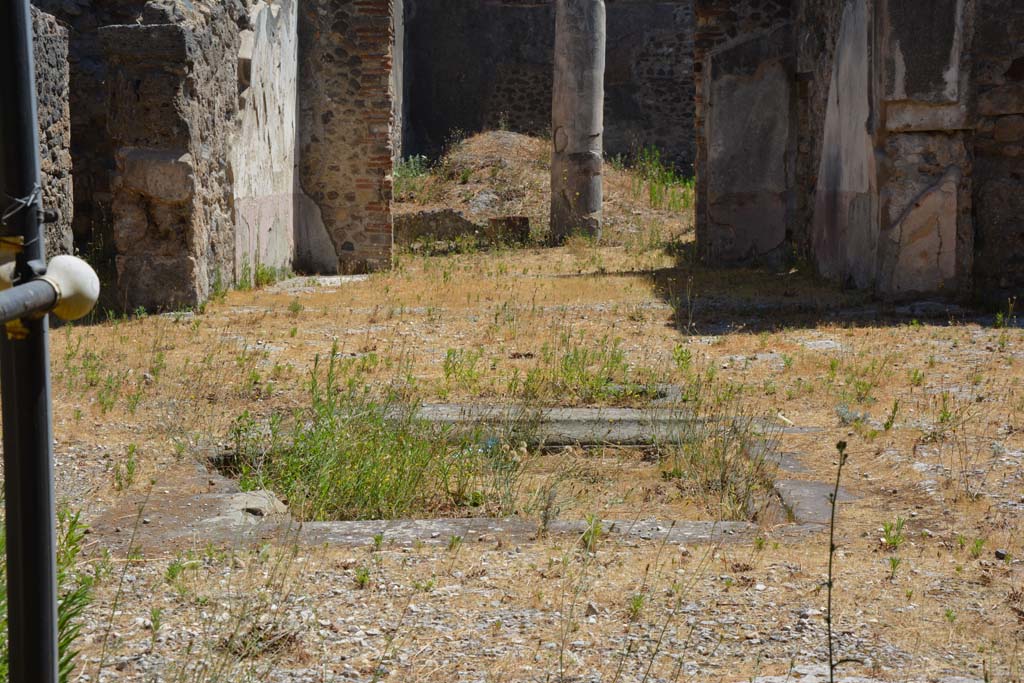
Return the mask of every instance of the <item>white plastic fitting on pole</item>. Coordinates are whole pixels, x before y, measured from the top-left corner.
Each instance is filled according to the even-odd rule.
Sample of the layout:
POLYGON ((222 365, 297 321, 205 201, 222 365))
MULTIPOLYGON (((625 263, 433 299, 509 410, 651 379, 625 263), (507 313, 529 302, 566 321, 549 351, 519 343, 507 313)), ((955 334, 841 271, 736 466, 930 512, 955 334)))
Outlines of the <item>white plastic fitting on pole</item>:
POLYGON ((100 292, 100 284, 97 274, 84 260, 68 255, 58 255, 48 262, 46 274, 40 278, 53 286, 57 293, 58 301, 52 312, 61 319, 67 321, 74 321, 82 318, 92 311, 98 300, 100 292))
MULTIPOLYGON (((50 311, 64 321, 73 321, 83 318, 91 312, 98 300, 100 291, 100 283, 97 275, 88 263, 76 257, 68 255, 58 255, 48 262, 45 274, 37 279, 50 285, 56 293, 56 304, 50 311)), ((15 262, 9 262, 0 266, 0 291, 12 287, 15 270, 15 262)))

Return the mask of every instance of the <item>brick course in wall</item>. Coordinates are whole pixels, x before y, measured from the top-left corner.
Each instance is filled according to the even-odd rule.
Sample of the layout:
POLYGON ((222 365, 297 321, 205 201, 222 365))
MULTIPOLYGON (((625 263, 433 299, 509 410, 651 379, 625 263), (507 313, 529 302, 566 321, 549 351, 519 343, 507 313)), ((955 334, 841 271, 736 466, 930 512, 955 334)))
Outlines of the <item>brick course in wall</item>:
POLYGON ((300 120, 299 177, 302 191, 316 209, 301 212, 299 232, 305 242, 331 245, 335 254, 305 255, 300 244, 298 268, 358 272, 390 267, 392 250, 392 128, 395 116, 391 83, 392 65, 393 6, 391 0, 326 0, 300 4, 300 51, 299 78, 300 120))

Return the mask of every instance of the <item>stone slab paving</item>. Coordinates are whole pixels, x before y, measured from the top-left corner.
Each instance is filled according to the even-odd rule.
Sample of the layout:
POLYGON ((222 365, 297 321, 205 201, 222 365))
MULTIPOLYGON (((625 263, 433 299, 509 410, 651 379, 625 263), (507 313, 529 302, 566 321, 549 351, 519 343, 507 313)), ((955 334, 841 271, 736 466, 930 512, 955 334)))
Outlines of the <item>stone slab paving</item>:
MULTIPOLYGON (((426 404, 419 409, 418 417, 435 423, 466 427, 492 424, 498 429, 524 424, 529 426, 528 437, 535 443, 550 447, 571 446, 591 447, 610 446, 634 447, 653 446, 679 438, 695 423, 692 415, 681 409, 654 408, 650 409, 591 407, 553 408, 531 411, 516 407, 473 404, 426 404)), ((793 521, 798 524, 828 524, 831 510, 829 499, 832 489, 829 483, 790 479, 777 482, 776 493, 793 521)), ((769 438, 759 442, 757 455, 778 464, 781 470, 790 474, 803 471, 797 453, 780 453, 777 440, 769 438)), ((796 433, 803 434, 818 431, 815 427, 776 424, 759 419, 755 427, 764 434, 796 433)), ((850 496, 841 492, 840 502, 851 500, 850 496)))
MULTIPOLYGON (((803 524, 826 525, 830 524, 831 510, 831 503, 830 498, 834 489, 834 485, 823 482, 796 480, 776 480, 775 489, 786 509, 794 521, 803 524)), ((837 499, 839 503, 852 501, 853 497, 841 489, 837 499)))
MULTIPOLYGON (((454 536, 472 542, 518 545, 538 538, 538 522, 515 518, 503 519, 483 518, 299 523, 292 519, 286 506, 270 491, 241 492, 236 481, 200 467, 189 482, 180 482, 176 489, 198 491, 190 496, 175 495, 170 489, 154 492, 140 521, 148 527, 145 536, 159 546, 215 542, 244 545, 285 538, 304 543, 361 546, 375 544, 382 535, 386 543, 401 546, 447 544, 454 536)), ((625 408, 556 408, 530 412, 507 406, 439 404, 422 406, 419 416, 436 423, 472 426, 491 423, 499 430, 511 425, 529 424, 533 439, 546 446, 630 446, 649 447, 679 436, 693 421, 684 411, 659 408, 644 410, 625 408)), ((659 541, 676 544, 697 544, 751 539, 758 531, 757 525, 744 522, 647 520, 602 520, 606 535, 624 542, 659 541)), ((831 483, 782 478, 774 488, 788 524, 775 532, 790 535, 819 531, 829 523, 831 483)), ((800 473, 800 454, 779 452, 779 441, 770 437, 759 440, 757 455, 778 462, 781 472, 800 473)), ((99 526, 129 544, 135 515, 120 515, 99 526)), ((587 529, 586 521, 554 520, 544 532, 555 535, 580 535, 587 529)), ((840 502, 852 500, 847 494, 841 493, 840 502)))
MULTIPOLYGON (((524 433, 537 443, 552 447, 576 445, 585 447, 602 446, 652 446, 677 439, 698 420, 684 409, 660 408, 645 409, 602 407, 585 407, 530 409, 514 406, 501 406, 474 404, 424 404, 417 412, 418 417, 434 423, 456 426, 475 427, 481 425, 493 425, 497 428, 526 427, 524 433)), ((817 431, 815 427, 782 426, 758 420, 755 427, 765 432, 802 434, 817 431)))
MULTIPOLYGON (((779 676, 763 676, 750 679, 754 683, 828 683, 830 679, 827 666, 810 666, 805 665, 795 667, 791 673, 779 676)), ((835 683, 884 683, 878 679, 857 676, 844 676, 837 670, 835 678, 835 683)), ((927 679, 929 683, 982 683, 981 679, 953 676, 936 679, 927 679)), ((909 675, 901 679, 907 683, 924 683, 926 679, 918 678, 909 675)))
POLYGON ((348 284, 363 282, 369 279, 369 275, 337 275, 333 276, 300 276, 280 281, 267 288, 271 292, 301 293, 308 293, 316 291, 332 291, 348 284))
MULTIPOLYGON (((447 545, 454 536, 467 542, 490 543, 500 542, 515 545, 537 539, 540 530, 536 522, 514 518, 503 519, 470 518, 454 519, 342 522, 324 522, 305 524, 302 531, 302 538, 312 543, 329 543, 333 545, 366 546, 374 543, 381 536, 385 544, 401 546, 424 545, 447 545)), ((626 540, 652 540, 675 544, 698 544, 736 540, 749 540, 757 530, 756 525, 740 522, 668 522, 656 520, 635 521, 619 520, 602 520, 601 524, 604 536, 626 540)), ((583 521, 560 520, 551 523, 546 532, 549 535, 581 536, 589 526, 583 521)))

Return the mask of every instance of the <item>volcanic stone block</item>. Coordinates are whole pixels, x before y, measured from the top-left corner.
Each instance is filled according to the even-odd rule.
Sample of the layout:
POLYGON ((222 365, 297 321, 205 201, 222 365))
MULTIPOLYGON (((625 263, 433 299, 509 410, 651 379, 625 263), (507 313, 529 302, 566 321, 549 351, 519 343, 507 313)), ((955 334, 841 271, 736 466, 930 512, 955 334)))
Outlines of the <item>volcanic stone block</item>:
POLYGON ((394 240, 397 245, 409 246, 418 242, 452 241, 468 237, 475 237, 481 228, 453 209, 441 209, 416 212, 396 215, 394 219, 394 240))
POLYGON ((489 219, 485 235, 491 244, 512 244, 525 245, 530 241, 531 229, 529 217, 525 216, 506 216, 489 219))

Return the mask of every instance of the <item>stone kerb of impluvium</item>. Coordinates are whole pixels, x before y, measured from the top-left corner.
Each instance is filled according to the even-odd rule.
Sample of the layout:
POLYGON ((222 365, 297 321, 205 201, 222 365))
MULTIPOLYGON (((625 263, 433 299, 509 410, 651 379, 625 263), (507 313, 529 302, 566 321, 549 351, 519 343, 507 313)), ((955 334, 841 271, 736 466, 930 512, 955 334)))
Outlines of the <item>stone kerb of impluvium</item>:
POLYGON ((552 121, 553 153, 551 167, 551 237, 556 244, 575 234, 596 238, 601 236, 603 189, 602 185, 604 85, 606 35, 605 0, 556 0, 556 19, 552 121))

